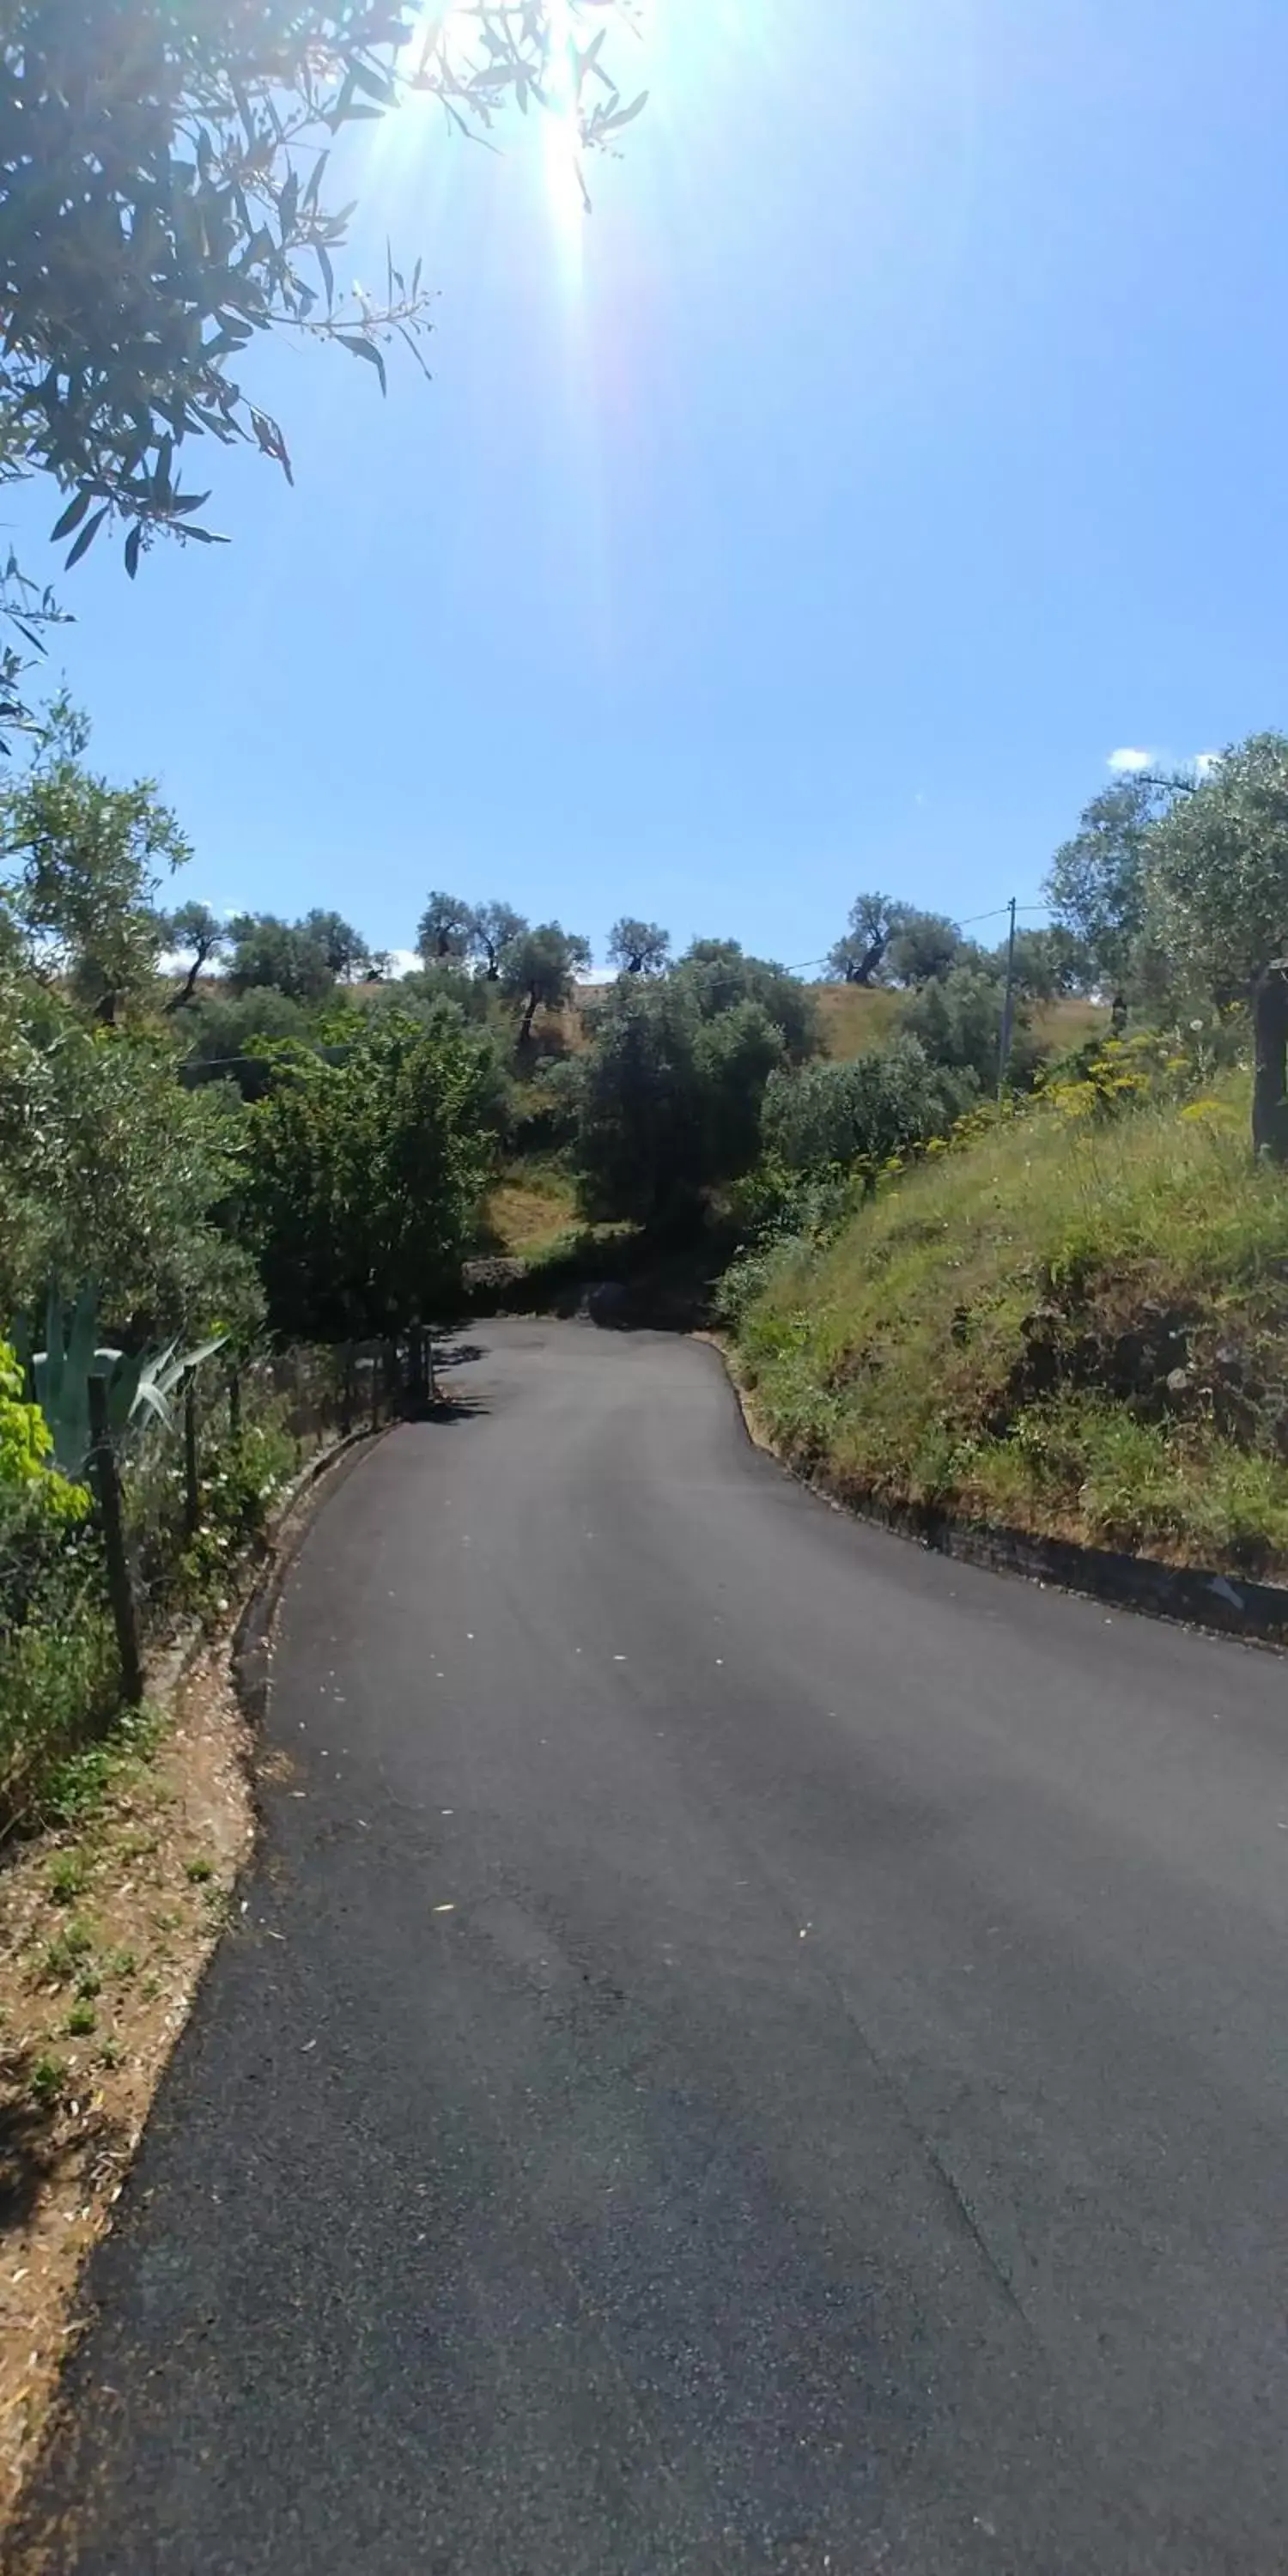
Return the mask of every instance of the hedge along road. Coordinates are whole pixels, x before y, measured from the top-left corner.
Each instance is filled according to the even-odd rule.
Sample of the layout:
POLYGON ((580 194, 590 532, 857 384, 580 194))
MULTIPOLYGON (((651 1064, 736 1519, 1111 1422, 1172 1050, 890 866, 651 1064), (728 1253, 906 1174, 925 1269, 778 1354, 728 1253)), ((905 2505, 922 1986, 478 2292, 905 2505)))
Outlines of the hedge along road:
POLYGON ((1288 2339, 1284 2336, 1288 1719, 1283 1662, 954 1565, 837 1516, 750 1449, 715 1355, 685 1342, 507 1322, 451 1370, 452 1418, 395 1431, 324 1504, 291 1575, 282 1614, 258 1861, 173 2068, 90 2292, 97 2307, 16 2561, 103 2576, 655 2576, 808 2570, 916 2576, 1278 2570, 1288 2563, 1288 2339))

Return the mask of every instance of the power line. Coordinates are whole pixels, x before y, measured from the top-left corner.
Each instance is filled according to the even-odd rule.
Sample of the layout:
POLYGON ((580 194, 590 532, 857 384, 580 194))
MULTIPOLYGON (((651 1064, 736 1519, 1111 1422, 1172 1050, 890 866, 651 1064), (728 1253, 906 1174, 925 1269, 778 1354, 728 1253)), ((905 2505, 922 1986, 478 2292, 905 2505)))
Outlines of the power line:
MULTIPOLYGON (((976 915, 967 917, 955 926, 961 930, 989 920, 1007 918, 1013 910, 1018 913, 1046 913, 1049 907, 1043 903, 1017 904, 1005 903, 976 915)), ((830 952, 822 956, 789 965, 786 970, 791 973, 802 973, 809 967, 825 965, 830 962, 830 952)))

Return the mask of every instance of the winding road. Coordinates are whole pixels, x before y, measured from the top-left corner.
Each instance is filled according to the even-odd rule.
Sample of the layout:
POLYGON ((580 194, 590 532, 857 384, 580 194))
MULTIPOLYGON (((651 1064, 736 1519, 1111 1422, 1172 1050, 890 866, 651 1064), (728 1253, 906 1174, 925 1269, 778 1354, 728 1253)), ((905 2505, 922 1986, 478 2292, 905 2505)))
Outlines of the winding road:
POLYGON ((89 2289, 96 2308, 21 2545, 67 2576, 979 2576, 1281 2576, 1288 2561, 1288 1684, 1283 1661, 962 1567, 846 1521, 752 1450, 715 1354, 684 1340, 510 1321, 458 1353, 443 1419, 390 1433, 330 1493, 287 1580, 267 1734, 263 1834, 242 1917, 216 1957, 89 2289))

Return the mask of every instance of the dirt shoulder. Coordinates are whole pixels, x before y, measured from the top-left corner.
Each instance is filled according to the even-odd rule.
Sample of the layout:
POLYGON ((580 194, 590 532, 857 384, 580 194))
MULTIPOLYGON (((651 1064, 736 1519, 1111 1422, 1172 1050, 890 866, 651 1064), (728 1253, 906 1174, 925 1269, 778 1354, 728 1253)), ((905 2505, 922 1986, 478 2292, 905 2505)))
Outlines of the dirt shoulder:
POLYGON ((72 2312, 82 2262, 109 2219, 157 2087, 223 1923, 253 1832, 248 1730, 230 1685, 227 1640, 205 1651, 174 1687, 170 1707, 67 1767, 65 1824, 12 1848, 0 1873, 0 2520, 11 2511, 35 2451, 62 2361, 77 2328, 72 2312))
POLYGON ((53 1788, 54 1822, 0 1852, 0 2542, 40 2445, 62 2363, 84 2325, 76 2297, 83 2261, 107 2227, 169 2058, 187 2020, 204 1970, 235 1904, 237 1883, 255 1837, 253 1695, 266 1687, 277 1584, 316 1507, 367 1446, 367 1435, 353 1435, 313 1460, 284 1500, 264 1563, 242 1592, 251 1609, 195 1652, 176 1652, 151 1676, 148 1708, 68 1760, 53 1788))

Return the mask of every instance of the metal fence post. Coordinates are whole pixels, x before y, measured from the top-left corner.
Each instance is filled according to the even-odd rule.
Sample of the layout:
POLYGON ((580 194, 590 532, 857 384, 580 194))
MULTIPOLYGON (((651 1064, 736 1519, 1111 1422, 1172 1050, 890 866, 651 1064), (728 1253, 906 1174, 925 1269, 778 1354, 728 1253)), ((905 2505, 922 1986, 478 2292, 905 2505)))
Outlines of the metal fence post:
POLYGON ((108 1427, 106 1385, 101 1377, 91 1375, 88 1380, 89 1417, 91 1434, 91 1463, 103 1530, 109 1597, 118 1648, 123 1698, 127 1706, 138 1706, 144 1693, 137 1611, 127 1557, 119 1473, 108 1427))
POLYGON ((200 1524, 201 1508, 197 1432, 197 1416, 195 1371, 189 1369, 183 1381, 184 1481, 185 1499, 184 1522, 185 1536, 190 1543, 195 1537, 200 1524))
POLYGON ((413 1418, 419 1418, 425 1412, 428 1401, 426 1370, 426 1335, 423 1325, 418 1320, 409 1329, 408 1410, 413 1418))

